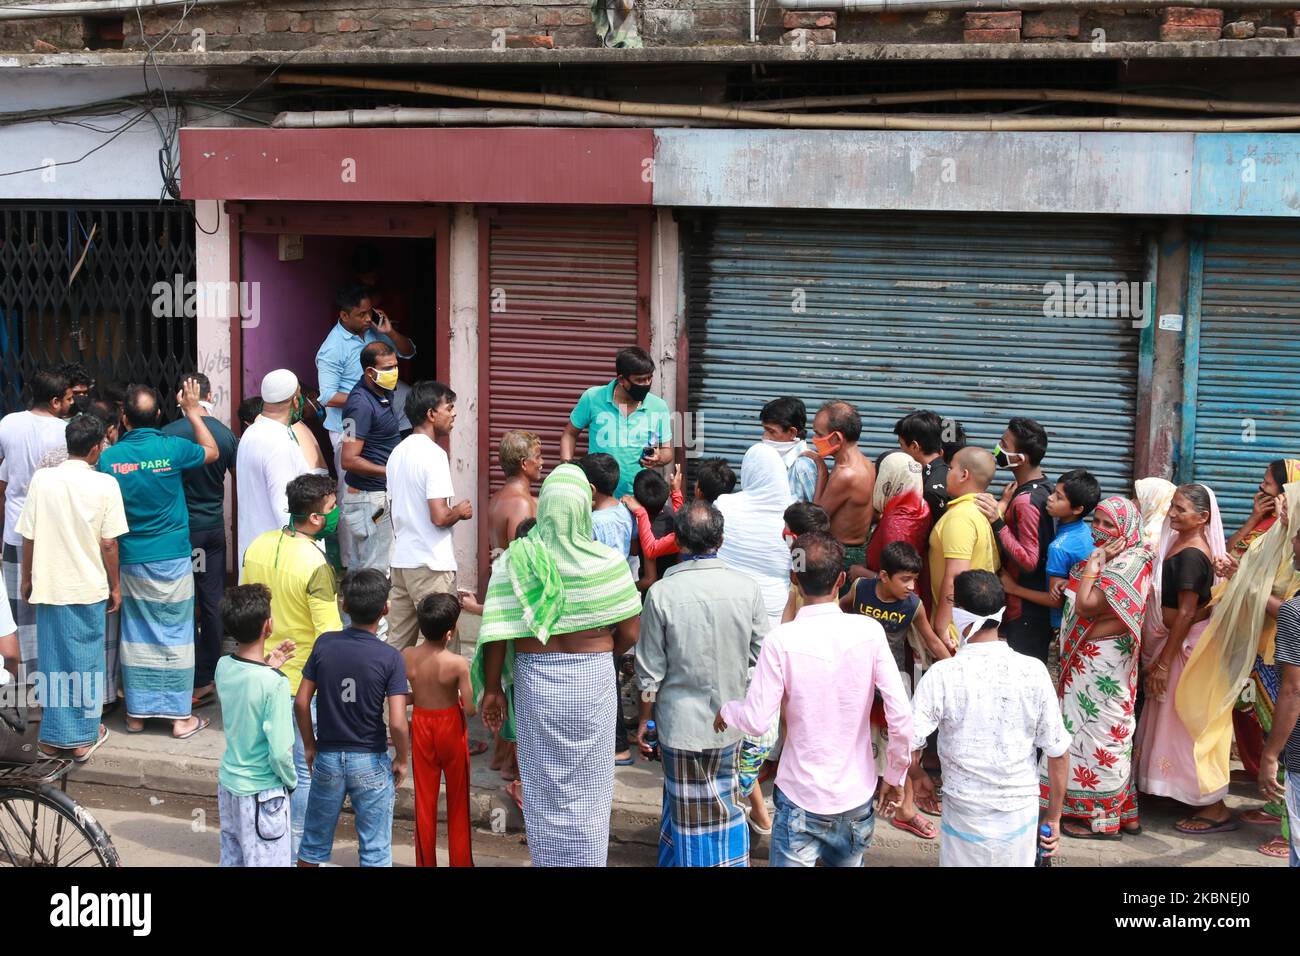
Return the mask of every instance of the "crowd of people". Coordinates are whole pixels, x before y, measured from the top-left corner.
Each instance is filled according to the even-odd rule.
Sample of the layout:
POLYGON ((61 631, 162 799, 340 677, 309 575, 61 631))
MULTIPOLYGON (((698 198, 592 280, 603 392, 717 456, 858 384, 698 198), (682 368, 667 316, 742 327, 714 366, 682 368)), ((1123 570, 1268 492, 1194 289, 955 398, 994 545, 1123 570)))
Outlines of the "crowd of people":
POLYGON ((163 424, 163 397, 148 385, 98 391, 80 366, 41 371, 30 380, 31 408, 0 419, 0 492, 5 498, 0 673, 40 717, 40 749, 85 763, 109 736, 103 713, 121 706, 128 734, 161 724, 182 741, 210 726, 201 709, 219 701, 226 742, 218 779, 223 866, 326 865, 345 797, 353 807, 362 866, 391 866, 394 798, 408 770, 414 774, 417 863, 435 866, 440 786, 452 866, 473 865, 469 758, 483 751, 522 810, 533 864, 605 866, 616 769, 648 758, 663 764, 660 866, 747 866, 761 837, 773 866, 862 866, 878 819, 919 840, 940 840, 940 864, 1029 866, 1057 852, 1060 838, 1116 841, 1141 832, 1139 794, 1173 799, 1189 808, 1176 829, 1205 839, 1248 823, 1273 829, 1259 851, 1298 863, 1300 661, 1300 459, 1270 464, 1244 526, 1227 538, 1212 488, 1149 477, 1107 495, 1086 468, 1045 475, 1049 430, 1029 417, 1012 417, 992 451, 969 442, 961 424, 924 409, 896 421, 897 449, 863 450, 859 410, 835 398, 812 414, 793 396, 755 404, 754 441, 741 460, 691 459, 688 497, 666 404, 651 392, 655 362, 639 347, 618 353, 614 378, 581 394, 559 439, 561 461, 547 472, 539 435, 517 428, 496 449, 504 481, 481 515, 493 561, 482 599, 458 586, 453 528, 475 511, 457 492, 445 446, 456 425, 456 394, 439 381, 399 382, 399 362, 416 351, 360 284, 339 292, 337 322, 318 352, 316 396, 289 369, 272 370, 240 412, 240 437, 212 416, 210 382, 197 373, 176 384, 177 420, 163 424), (1225 804, 1234 749, 1267 802, 1236 814, 1225 804), (226 476, 239 502, 232 564, 240 583, 226 589, 226 476), (472 660, 460 648, 461 615, 481 615, 472 660), (470 739, 476 711, 492 740, 470 739))

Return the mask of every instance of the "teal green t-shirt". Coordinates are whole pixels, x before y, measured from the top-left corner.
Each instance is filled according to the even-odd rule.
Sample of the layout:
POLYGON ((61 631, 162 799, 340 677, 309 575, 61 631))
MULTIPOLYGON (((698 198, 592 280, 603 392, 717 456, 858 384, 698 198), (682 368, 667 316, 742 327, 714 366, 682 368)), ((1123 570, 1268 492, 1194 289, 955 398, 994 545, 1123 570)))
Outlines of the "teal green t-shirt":
POLYGON ((639 462, 647 443, 656 447, 672 440, 671 417, 667 404, 658 396, 649 393, 631 416, 626 416, 614 400, 617 378, 604 385, 594 386, 585 391, 570 414, 570 423, 580 431, 586 429, 588 433, 588 449, 590 453, 606 453, 615 458, 620 468, 620 480, 615 493, 616 498, 631 493, 634 479, 642 468, 639 462))
POLYGON ((188 516, 181 472, 204 465, 205 452, 201 445, 182 438, 164 435, 157 428, 137 428, 129 431, 101 455, 97 470, 111 475, 119 482, 130 531, 119 539, 120 560, 123 565, 190 557, 191 553, 188 516))

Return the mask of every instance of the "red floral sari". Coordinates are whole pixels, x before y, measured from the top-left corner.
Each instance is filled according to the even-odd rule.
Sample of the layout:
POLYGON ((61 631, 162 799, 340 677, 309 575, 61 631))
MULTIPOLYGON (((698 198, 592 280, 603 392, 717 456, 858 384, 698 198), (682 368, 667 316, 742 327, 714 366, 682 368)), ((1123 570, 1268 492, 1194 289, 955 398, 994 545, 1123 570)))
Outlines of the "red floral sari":
MULTIPOLYGON (((1104 567, 1095 585, 1104 595, 1113 615, 1124 625, 1127 633, 1091 642, 1087 637, 1097 619, 1080 617, 1073 600, 1085 562, 1079 562, 1071 571, 1061 630, 1061 675, 1058 690, 1065 725, 1072 737, 1069 774, 1063 816, 1087 822, 1095 833, 1118 833, 1121 825, 1138 822, 1137 798, 1131 772, 1142 623, 1154 568, 1154 552, 1141 544, 1139 512, 1133 501, 1111 496, 1095 509, 1111 517, 1126 548, 1104 567)), ((1046 807, 1050 791, 1045 758, 1040 770, 1041 803, 1046 807)))

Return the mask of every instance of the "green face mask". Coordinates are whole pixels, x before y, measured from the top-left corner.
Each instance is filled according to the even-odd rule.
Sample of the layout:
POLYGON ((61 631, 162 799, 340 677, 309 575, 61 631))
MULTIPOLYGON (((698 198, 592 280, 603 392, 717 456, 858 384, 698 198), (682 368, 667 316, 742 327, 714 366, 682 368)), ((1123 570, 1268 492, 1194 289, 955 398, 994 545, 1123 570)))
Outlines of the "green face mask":
MULTIPOLYGON (((322 529, 312 536, 318 540, 323 540, 337 535, 341 512, 340 506, 336 504, 330 512, 323 513, 326 520, 322 529)), ((311 516, 293 514, 290 519, 295 523, 311 516)))
POLYGON ((304 411, 305 401, 304 397, 300 394, 297 399, 291 413, 290 424, 294 424, 302 420, 304 416, 304 411))

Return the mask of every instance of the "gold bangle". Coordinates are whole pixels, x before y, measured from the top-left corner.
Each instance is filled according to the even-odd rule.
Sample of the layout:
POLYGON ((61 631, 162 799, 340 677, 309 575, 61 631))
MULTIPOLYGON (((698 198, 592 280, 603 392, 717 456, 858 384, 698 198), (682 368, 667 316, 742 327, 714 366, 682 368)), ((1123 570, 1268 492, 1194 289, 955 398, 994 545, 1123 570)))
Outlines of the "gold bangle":
POLYGON ((1080 580, 1098 580, 1099 574, 1080 574, 1080 580))

